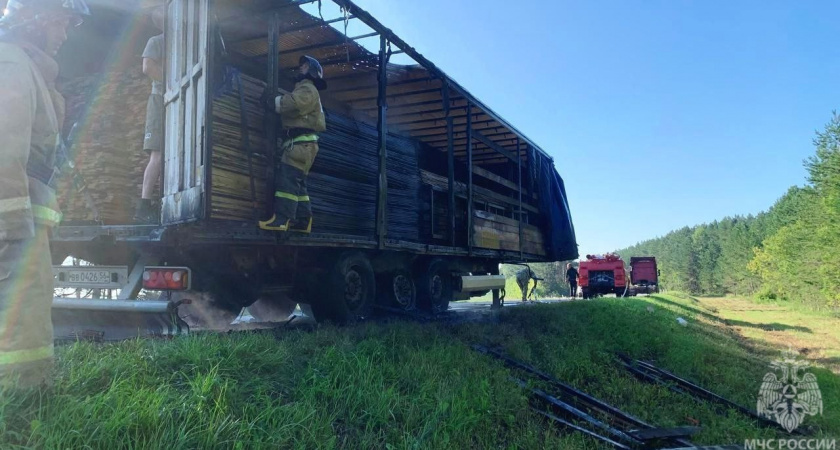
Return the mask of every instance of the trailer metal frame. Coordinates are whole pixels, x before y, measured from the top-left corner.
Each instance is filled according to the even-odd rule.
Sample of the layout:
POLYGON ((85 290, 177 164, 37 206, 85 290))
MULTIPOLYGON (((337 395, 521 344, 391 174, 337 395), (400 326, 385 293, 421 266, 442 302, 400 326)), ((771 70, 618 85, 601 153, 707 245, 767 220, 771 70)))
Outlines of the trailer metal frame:
MULTIPOLYGON (((517 198, 510 199, 517 205, 513 212, 520 224, 519 241, 522 248, 522 210, 535 198, 532 189, 523 199, 523 172, 530 163, 529 152, 534 151, 550 161, 554 160, 538 146, 392 31, 351 0, 331 0, 348 15, 333 19, 306 18, 312 22, 285 28, 280 24, 280 15, 288 12, 289 8, 314 3, 308 0, 285 0, 283 4, 271 4, 269 9, 245 14, 256 22, 270 14, 267 48, 264 53, 256 49, 262 45, 260 37, 248 37, 232 43, 231 47, 248 49, 243 58, 267 64, 270 90, 279 85, 278 72, 284 68, 283 60, 295 65, 297 56, 306 53, 318 54, 343 45, 347 47, 346 55, 334 56, 321 61, 326 70, 331 65, 370 63, 369 69, 376 71, 376 83, 372 84, 366 79, 371 73, 360 67, 361 74, 345 75, 331 81, 341 80, 343 97, 354 96, 349 101, 353 111, 372 111, 379 135, 379 159, 375 235, 378 250, 386 249, 388 212, 387 135, 391 132, 406 135, 444 151, 447 156, 449 245, 456 245, 455 228, 455 159, 462 160, 467 166, 467 176, 463 181, 467 186, 467 254, 472 254, 475 246, 473 225, 474 199, 474 173, 481 169, 479 165, 511 160, 517 166, 517 180, 509 180, 497 174, 482 177, 519 192, 517 198), (388 64, 393 54, 404 54, 412 58, 425 73, 417 78, 389 83, 396 70, 388 64), (348 20, 359 21, 373 31, 355 36, 348 36, 329 25, 348 20), (281 48, 281 41, 293 39, 288 34, 310 31, 305 43, 281 48), (355 41, 379 36, 378 55, 368 51, 355 41), (402 128, 390 121, 403 117, 410 118, 406 124, 431 123, 427 128, 402 128), (443 114, 441 118, 427 119, 423 117, 431 112, 443 114), (464 116, 464 124, 456 125, 455 118, 464 116), (399 92, 389 92, 389 88, 400 86, 399 92)), ((211 217, 211 196, 205 195, 205 217, 211 217)), ((277 141, 273 129, 267 140, 270 148, 277 141)), ((206 192, 212 192, 212 175, 208 174, 206 192)), ((269 163, 273 169, 274 150, 268 148, 269 163)), ((206 171, 211 172, 211 165, 206 165, 206 171)), ((521 247, 519 253, 524 258, 521 247)))

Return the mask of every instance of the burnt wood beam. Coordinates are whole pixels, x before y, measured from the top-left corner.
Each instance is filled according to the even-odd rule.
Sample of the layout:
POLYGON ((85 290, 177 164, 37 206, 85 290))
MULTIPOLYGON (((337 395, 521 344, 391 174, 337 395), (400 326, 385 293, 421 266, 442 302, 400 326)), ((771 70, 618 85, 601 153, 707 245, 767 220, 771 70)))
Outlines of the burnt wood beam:
POLYGON ((281 51, 279 53, 280 56, 306 52, 311 50, 331 48, 343 45, 350 41, 354 41, 379 35, 378 31, 353 37, 347 37, 326 42, 316 43, 301 47, 299 47, 281 51))
MULTIPOLYGON (((330 24, 344 21, 345 17, 339 17, 339 18, 321 21, 320 18, 317 22, 281 30, 280 34, 288 34, 323 27, 330 24)), ((232 41, 231 44, 253 45, 264 42, 264 38, 256 38, 252 39, 245 39, 237 41, 232 41)), ((357 18, 352 15, 347 18, 349 21, 357 18)))
MULTIPOLYGON (((372 84, 368 82, 361 82, 357 83, 330 83, 329 91, 330 95, 343 98, 357 100, 361 99, 374 98, 378 88, 377 84, 372 84), (354 99, 353 95, 364 95, 354 99)), ((393 74, 389 74, 389 78, 388 93, 401 93, 408 92, 413 88, 417 90, 441 89, 442 81, 428 77, 422 77, 418 79, 406 79, 402 81, 391 81, 391 78, 399 78, 393 74)))
POLYGON ((366 11, 351 0, 332 0, 337 4, 358 17, 358 18, 372 29, 381 32, 392 43, 402 50, 420 65, 424 67, 432 73, 442 78, 449 80, 452 89, 460 94, 473 104, 505 125, 512 131, 522 138, 528 145, 540 152, 545 156, 550 159, 549 155, 543 151, 514 127, 499 116, 482 102, 476 98, 458 83, 446 76, 444 72, 433 63, 408 44, 366 11))
MULTIPOLYGON (((445 123, 443 127, 439 127, 416 130, 404 127, 400 128, 411 133, 412 136, 429 138, 446 136, 445 123)), ((473 122, 473 130, 477 130, 488 131, 493 134, 497 134, 500 132, 511 133, 507 129, 494 120, 489 122, 473 122)), ((464 125, 459 126, 455 125, 454 131, 456 135, 466 135, 466 126, 464 125)))
POLYGON ((479 132, 474 130, 470 134, 486 145, 512 161, 518 160, 509 152, 479 132))
MULTIPOLYGON (((430 120, 411 122, 401 124, 402 129, 416 131, 422 131, 434 129, 439 129, 446 126, 446 122, 445 118, 442 120, 430 120)), ((474 125, 481 124, 495 123, 500 127, 504 126, 488 116, 479 114, 474 116, 474 125)), ((458 126, 462 126, 466 124, 466 116, 458 117, 454 114, 449 114, 453 119, 453 125, 458 126)))

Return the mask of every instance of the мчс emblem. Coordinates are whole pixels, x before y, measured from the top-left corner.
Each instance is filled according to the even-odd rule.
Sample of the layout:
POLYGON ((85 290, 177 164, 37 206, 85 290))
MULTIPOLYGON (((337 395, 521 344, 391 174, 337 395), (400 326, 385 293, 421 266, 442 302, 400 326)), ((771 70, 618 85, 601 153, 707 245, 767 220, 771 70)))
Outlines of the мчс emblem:
POLYGON ((789 432, 799 427, 807 416, 822 415, 823 403, 816 376, 812 373, 804 373, 808 366, 806 362, 796 360, 796 352, 786 352, 785 357, 780 361, 774 361, 770 366, 775 370, 765 375, 761 386, 757 403, 757 410, 758 414, 778 423, 789 432))

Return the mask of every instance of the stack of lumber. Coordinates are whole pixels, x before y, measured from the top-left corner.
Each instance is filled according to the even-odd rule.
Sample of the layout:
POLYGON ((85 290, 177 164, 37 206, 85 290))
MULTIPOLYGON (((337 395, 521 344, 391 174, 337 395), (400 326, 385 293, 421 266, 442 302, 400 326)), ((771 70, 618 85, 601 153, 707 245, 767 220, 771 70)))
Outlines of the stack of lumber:
MULTIPOLYGON (((476 247, 502 250, 519 251, 519 225, 517 220, 477 209, 474 213, 474 243, 476 247)), ((474 186, 474 200, 477 205, 485 203, 500 205, 510 211, 516 211, 518 207, 518 199, 514 199, 482 187, 474 186)), ((537 227, 530 224, 523 224, 523 252, 535 255, 546 255, 543 232, 537 227)), ((421 171, 421 177, 423 184, 440 192, 448 192, 448 178, 428 171, 421 171)), ((455 181, 454 187, 460 209, 456 211, 456 226, 463 227, 463 220, 459 212, 466 208, 467 187, 465 183, 455 181)), ((436 231, 441 222, 441 215, 447 216, 446 205, 441 205, 436 199, 435 210, 436 231)), ((523 211, 528 212, 538 213, 538 209, 529 204, 523 204, 523 211)))
MULTIPOLYGON (((327 131, 320 136, 320 149, 307 182, 314 215, 313 232, 317 233, 368 236, 375 235, 378 174, 378 134, 376 128, 336 114, 327 113, 327 131)), ((265 210, 267 167, 264 114, 259 101, 264 89, 264 82, 241 74, 252 161, 250 170, 243 132, 238 83, 233 83, 214 100, 212 210, 212 218, 221 220, 254 221, 254 208, 259 212, 265 210), (250 176, 254 177, 256 204, 252 199, 250 176)), ((389 135, 387 167, 388 171, 387 234, 390 239, 419 241, 419 219, 416 207, 420 182, 417 161, 418 144, 408 139, 389 135)))
MULTIPOLYGON (((474 243, 476 247, 513 251, 520 251, 519 222, 513 219, 482 211, 474 211, 474 243)), ((543 235, 537 226, 522 224, 522 251, 528 254, 544 256, 546 252, 543 235)))
MULTIPOLYGON (((517 210, 519 203, 517 199, 504 195, 489 189, 473 185, 473 195, 474 201, 478 204, 488 204, 502 209, 517 210)), ((423 184, 434 187, 435 189, 448 192, 448 178, 444 176, 425 170, 421 170, 421 180, 423 184)), ((466 183, 455 181, 455 188, 456 196, 460 196, 466 198, 468 194, 466 183)), ((531 213, 539 214, 539 209, 530 204, 523 202, 522 207, 525 213, 531 212, 531 213)))
MULTIPOLYGON (((146 106, 150 90, 149 80, 138 69, 126 72, 113 72, 69 80, 59 85, 59 89, 67 100, 65 129, 69 129, 75 121, 79 121, 79 132, 73 151, 77 168, 87 182, 88 188, 100 213, 102 220, 107 224, 125 224, 131 222, 136 204, 140 196, 143 174, 148 161, 148 155, 143 149, 146 106)), ((94 219, 81 194, 71 187, 70 177, 65 175, 58 185, 59 202, 66 222, 87 221, 94 219)))

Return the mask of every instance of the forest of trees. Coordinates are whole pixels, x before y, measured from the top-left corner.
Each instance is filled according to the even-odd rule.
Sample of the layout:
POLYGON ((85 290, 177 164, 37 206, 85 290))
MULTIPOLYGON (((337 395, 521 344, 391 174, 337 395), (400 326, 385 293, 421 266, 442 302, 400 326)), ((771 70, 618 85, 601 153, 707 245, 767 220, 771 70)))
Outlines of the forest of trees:
POLYGON ((684 291, 699 295, 756 294, 762 297, 795 301, 818 307, 840 307, 840 116, 834 112, 832 119, 813 141, 817 152, 805 162, 809 177, 806 187, 792 187, 767 211, 754 216, 724 218, 713 223, 679 229, 661 237, 643 242, 617 252, 626 260, 631 256, 656 256, 662 273, 661 283, 665 289, 684 291))

